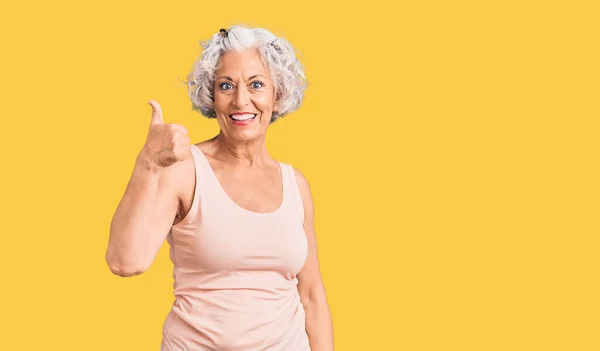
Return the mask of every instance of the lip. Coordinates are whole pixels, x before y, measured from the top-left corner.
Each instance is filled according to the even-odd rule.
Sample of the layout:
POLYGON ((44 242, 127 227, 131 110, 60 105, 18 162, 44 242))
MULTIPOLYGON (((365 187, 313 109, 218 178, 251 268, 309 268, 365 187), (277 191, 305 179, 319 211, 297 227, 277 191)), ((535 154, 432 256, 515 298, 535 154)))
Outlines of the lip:
POLYGON ((252 123, 258 115, 257 113, 245 112, 238 112, 229 115, 229 119, 234 125, 241 126, 246 126, 252 123), (244 114, 250 114, 254 115, 254 117, 250 119, 242 120, 236 120, 231 116, 242 115, 244 114))

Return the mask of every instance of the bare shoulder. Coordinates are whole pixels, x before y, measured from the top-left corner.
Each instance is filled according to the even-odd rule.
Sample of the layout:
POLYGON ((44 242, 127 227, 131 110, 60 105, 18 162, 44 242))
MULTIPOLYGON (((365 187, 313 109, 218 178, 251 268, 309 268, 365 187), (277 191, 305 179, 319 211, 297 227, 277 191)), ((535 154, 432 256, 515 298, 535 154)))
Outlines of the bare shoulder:
POLYGON ((294 171, 298 187, 301 197, 303 205, 305 215, 305 219, 307 222, 311 222, 313 217, 313 200, 310 185, 308 180, 304 174, 294 166, 294 171))
POLYGON ((303 197, 308 196, 310 197, 311 194, 310 189, 310 185, 306 177, 301 171, 294 167, 294 171, 299 189, 303 197))

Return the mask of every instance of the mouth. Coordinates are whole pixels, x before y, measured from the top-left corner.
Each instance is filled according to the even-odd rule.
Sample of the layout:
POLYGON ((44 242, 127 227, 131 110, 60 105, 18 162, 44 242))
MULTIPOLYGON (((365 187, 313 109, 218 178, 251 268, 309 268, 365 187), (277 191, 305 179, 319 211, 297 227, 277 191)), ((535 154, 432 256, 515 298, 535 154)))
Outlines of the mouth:
POLYGON ((229 117, 233 122, 236 125, 246 125, 250 123, 254 120, 257 115, 258 114, 246 113, 235 113, 237 114, 233 114, 229 115, 229 117))
POLYGON ((237 114, 233 114, 229 115, 230 118, 235 121, 242 121, 255 119, 254 118, 258 115, 250 113, 245 113, 241 114, 235 113, 237 114))

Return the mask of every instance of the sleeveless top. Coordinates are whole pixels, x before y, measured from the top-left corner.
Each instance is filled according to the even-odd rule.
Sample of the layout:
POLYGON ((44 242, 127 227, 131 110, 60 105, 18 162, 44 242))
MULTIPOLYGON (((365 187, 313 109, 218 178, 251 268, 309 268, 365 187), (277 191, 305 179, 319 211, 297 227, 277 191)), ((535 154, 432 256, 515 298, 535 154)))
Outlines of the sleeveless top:
POLYGON ((305 312, 297 290, 298 281, 296 276, 305 264, 308 253, 308 245, 303 227, 304 217, 303 207, 293 167, 280 162, 283 187, 283 200, 279 208, 269 213, 260 213, 247 210, 236 204, 227 194, 220 184, 206 157, 196 145, 192 144, 191 151, 195 162, 196 184, 191 208, 182 221, 173 226, 167 237, 170 248, 170 258, 173 264, 174 293, 175 299, 163 325, 161 351, 205 350, 210 351, 310 351, 305 325, 305 312))

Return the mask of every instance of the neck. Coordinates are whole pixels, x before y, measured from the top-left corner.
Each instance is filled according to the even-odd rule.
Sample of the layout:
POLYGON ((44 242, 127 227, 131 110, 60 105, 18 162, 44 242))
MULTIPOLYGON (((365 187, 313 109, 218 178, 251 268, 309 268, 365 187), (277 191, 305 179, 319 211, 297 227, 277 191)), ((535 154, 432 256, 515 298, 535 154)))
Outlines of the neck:
POLYGON ((251 167, 257 165, 265 164, 270 158, 266 146, 266 142, 265 138, 258 139, 244 142, 234 141, 224 135, 224 134, 220 133, 214 138, 214 145, 216 148, 216 152, 220 158, 229 163, 236 164, 240 166, 251 167))

